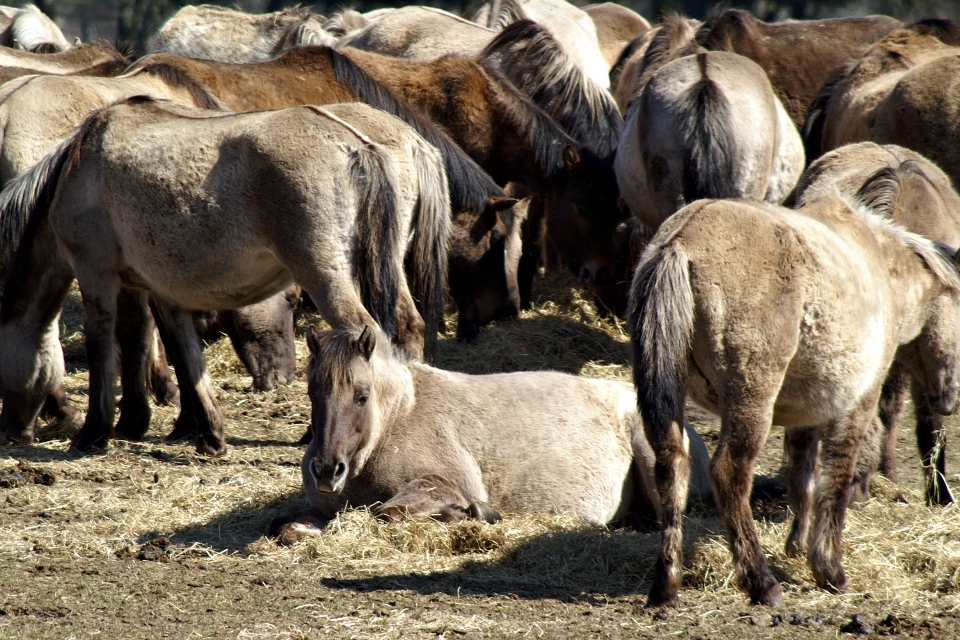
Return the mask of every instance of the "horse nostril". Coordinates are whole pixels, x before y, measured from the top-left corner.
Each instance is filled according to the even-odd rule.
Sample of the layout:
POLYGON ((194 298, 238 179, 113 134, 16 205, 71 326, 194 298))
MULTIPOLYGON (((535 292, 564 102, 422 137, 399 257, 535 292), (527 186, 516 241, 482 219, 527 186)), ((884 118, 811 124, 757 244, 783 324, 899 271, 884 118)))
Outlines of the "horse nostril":
POLYGON ((315 460, 310 461, 310 471, 315 481, 320 479, 320 471, 315 460))
POLYGON ((336 480, 343 476, 346 470, 346 466, 344 462, 339 462, 336 467, 333 477, 336 480))
POLYGON ((580 269, 579 274, 579 280, 582 284, 590 281, 592 277, 591 270, 589 266, 585 266, 580 269))
POLYGON ((595 282, 598 286, 603 287, 607 286, 612 283, 613 279, 612 273, 606 267, 602 267, 597 270, 595 277, 595 282))

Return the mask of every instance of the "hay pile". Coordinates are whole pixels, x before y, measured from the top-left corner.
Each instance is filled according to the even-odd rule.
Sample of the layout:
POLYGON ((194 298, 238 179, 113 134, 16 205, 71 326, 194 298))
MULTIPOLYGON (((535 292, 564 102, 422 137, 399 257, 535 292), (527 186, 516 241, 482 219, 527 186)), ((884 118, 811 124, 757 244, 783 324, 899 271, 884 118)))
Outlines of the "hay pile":
MULTIPOLYGON (((215 461, 195 455, 190 444, 166 445, 161 440, 178 413, 172 408, 155 408, 152 428, 145 443, 113 443, 105 455, 76 458, 68 455, 65 434, 35 447, 0 449, 0 479, 19 475, 24 481, 0 494, 0 560, 37 564, 55 558, 89 559, 110 558, 170 561, 198 557, 213 565, 309 566, 316 577, 332 580, 378 579, 382 589, 391 577, 424 576, 462 586, 549 597, 583 593, 618 595, 645 593, 659 543, 659 534, 584 527, 569 517, 509 515, 496 526, 472 522, 450 525, 424 520, 387 526, 363 510, 343 512, 320 537, 286 549, 261 536, 272 518, 301 507, 299 463, 303 448, 295 446, 310 420, 303 375, 307 359, 302 328, 319 318, 305 313, 298 322, 299 378, 292 384, 267 393, 251 393, 251 382, 225 339, 207 348, 207 360, 227 422, 228 455, 215 461), (45 472, 56 480, 50 485, 31 481, 45 472)), ((871 502, 850 509, 844 541, 845 565, 853 587, 897 607, 923 606, 944 597, 960 605, 960 509, 923 507, 910 426, 903 428, 901 473, 909 479, 897 488, 877 478, 871 502)), ((546 368, 612 379, 629 379, 628 342, 622 322, 600 316, 571 279, 555 275, 538 281, 534 308, 515 321, 489 328, 478 344, 466 346, 455 343, 455 316, 448 315, 448 333, 440 343, 439 366, 472 373, 546 368)), ((730 557, 715 508, 700 506, 687 517, 684 603, 705 615, 722 601, 744 602, 733 583, 730 557)), ((862 601, 862 593, 837 597, 817 590, 805 561, 786 558, 781 551, 789 524, 782 503, 756 511, 771 514, 757 520, 762 543, 790 601, 808 608, 825 607, 841 610, 862 601)), ((78 407, 85 407, 86 378, 77 302, 73 295, 61 326, 68 362, 68 392, 78 407)), ((778 444, 770 442, 757 471, 774 476, 779 465, 778 444)), ((719 428, 715 418, 696 421, 708 444, 719 428)), ((947 427, 956 442, 957 420, 950 418, 947 427)))

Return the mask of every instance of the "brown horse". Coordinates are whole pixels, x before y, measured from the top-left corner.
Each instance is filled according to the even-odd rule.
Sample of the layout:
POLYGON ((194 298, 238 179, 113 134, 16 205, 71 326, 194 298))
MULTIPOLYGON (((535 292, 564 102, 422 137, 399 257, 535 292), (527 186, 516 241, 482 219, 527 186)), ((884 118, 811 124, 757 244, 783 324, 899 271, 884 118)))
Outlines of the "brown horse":
MULTIPOLYGON (((611 230, 622 220, 615 177, 611 167, 588 148, 581 145, 509 81, 492 63, 447 56, 428 63, 399 59, 348 49, 337 51, 321 47, 302 47, 269 62, 250 65, 231 65, 166 56, 147 56, 136 67, 149 73, 173 70, 208 86, 229 109, 242 110, 255 103, 259 108, 280 108, 294 103, 320 104, 358 99, 402 118, 443 153, 451 186, 451 203, 454 209, 478 212, 487 206, 496 186, 479 180, 475 165, 459 151, 458 145, 500 185, 512 181, 524 183, 543 197, 549 225, 556 229, 576 229, 607 225, 611 230)), ((581 243, 575 234, 569 242, 560 243, 571 266, 578 262, 581 243)), ((502 291, 500 304, 487 306, 513 315, 509 296, 502 291)), ((571 111, 571 116, 584 117, 583 132, 596 120, 592 111, 571 111)), ((483 324, 494 318, 480 318, 483 324)))
MULTIPOLYGON (((645 520, 656 521, 658 500, 653 483, 652 457, 635 406, 630 384, 543 371, 485 375, 470 375, 440 370, 411 360, 390 347, 388 338, 375 328, 317 333, 311 326, 306 337, 311 355, 309 381, 312 439, 302 461, 303 486, 312 507, 301 514, 273 521, 271 533, 287 543, 322 526, 346 506, 371 506, 376 514, 392 521, 405 516, 431 515, 447 522, 472 517, 490 522, 500 519, 500 511, 569 513, 590 524, 603 525, 622 517, 632 507, 645 520)), ((706 467, 708 452, 698 434, 687 423, 683 437, 693 459, 691 483, 696 493, 710 495, 706 467)))
POLYGON ((696 41, 708 50, 729 51, 750 58, 765 70, 776 93, 798 128, 802 128, 808 111, 816 96, 833 71, 861 49, 877 41, 903 24, 888 16, 874 16, 811 21, 785 21, 771 24, 761 21, 748 12, 740 9, 728 9, 716 17, 705 21, 696 34, 696 41))
MULTIPOLYGON (((899 346, 917 341, 932 408, 942 414, 953 411, 960 379, 960 279, 956 259, 928 240, 899 228, 887 219, 837 198, 812 201, 798 211, 751 201, 696 201, 667 220, 646 249, 632 284, 630 327, 634 348, 634 376, 646 435, 656 454, 656 484, 661 499, 662 543, 648 604, 675 604, 682 578, 682 509, 685 501, 688 460, 681 433, 685 395, 721 417, 721 433, 709 469, 733 556, 738 586, 756 603, 782 604, 782 588, 769 569, 757 535, 749 503, 754 464, 773 423, 786 428, 786 439, 809 461, 819 447, 822 476, 814 482, 814 468, 792 459, 788 472, 788 497, 799 524, 812 508, 817 518, 809 535, 809 562, 819 587, 843 592, 849 587, 842 565, 842 531, 861 436, 876 414, 881 387, 899 346)), ((793 554, 807 548, 807 532, 795 529, 787 544, 793 554)))
POLYGON ((960 178, 960 156, 956 148, 960 135, 957 124, 960 113, 960 94, 953 80, 960 71, 960 48, 944 44, 939 37, 941 31, 921 25, 893 32, 869 48, 838 71, 818 97, 804 130, 808 149, 818 154, 851 142, 871 141, 883 144, 895 144, 915 150, 938 164, 957 183, 960 178))
MULTIPOLYGON (((806 171, 795 192, 796 206, 801 207, 808 201, 836 193, 857 198, 876 212, 889 218, 908 230, 951 247, 960 247, 960 198, 944 172, 920 154, 902 147, 864 142, 841 147, 819 158, 806 171)), ((954 501, 946 480, 945 457, 945 435, 942 416, 932 408, 926 379, 916 365, 916 345, 901 348, 884 384, 880 402, 880 421, 883 429, 871 428, 863 444, 854 483, 853 500, 867 499, 870 474, 879 466, 882 473, 893 481, 897 480, 896 457, 896 435, 908 396, 911 392, 916 419, 916 433, 926 488, 927 503, 943 505, 954 501)))

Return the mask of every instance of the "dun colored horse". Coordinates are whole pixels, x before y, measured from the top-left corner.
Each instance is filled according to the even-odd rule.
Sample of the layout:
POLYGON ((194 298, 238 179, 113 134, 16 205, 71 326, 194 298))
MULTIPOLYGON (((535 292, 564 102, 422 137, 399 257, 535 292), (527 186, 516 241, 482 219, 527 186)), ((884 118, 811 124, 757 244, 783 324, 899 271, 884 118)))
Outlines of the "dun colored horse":
MULTIPOLYGON (((146 289, 181 352, 171 354, 181 385, 181 404, 192 407, 195 425, 176 424, 174 434, 196 433, 198 451, 217 455, 225 450, 221 416, 206 375, 196 331, 187 309, 235 308, 264 299, 295 281, 304 287, 330 325, 347 328, 377 322, 415 354, 421 354, 424 327, 402 272, 408 239, 420 283, 442 283, 449 208, 445 179, 437 152, 412 132, 385 148, 332 113, 316 107, 238 114, 199 111, 137 99, 93 113, 75 132, 5 191, 0 207, 5 237, 23 235, 5 288, 0 319, 0 371, 4 384, 0 426, 10 439, 31 440, 33 423, 44 397, 58 386, 63 371, 56 319, 70 284, 76 275, 84 300, 90 381, 90 406, 84 426, 72 443, 81 450, 105 443, 113 423, 114 342, 117 296, 121 286, 142 288, 140 314, 146 314, 146 289)), ((142 414, 121 416, 117 434, 137 440, 149 425, 149 408, 144 399, 142 414)), ((439 294, 420 294, 425 305, 441 299, 439 294)))
POLYGON ((6 6, 0 7, 0 45, 7 47, 16 47, 29 52, 45 54, 66 51, 72 47, 66 39, 58 26, 34 4, 25 4, 19 9, 6 6))
MULTIPOLYGON (((950 247, 960 247, 960 199, 946 174, 934 164, 919 154, 902 147, 864 142, 842 146, 816 160, 805 173, 795 192, 796 206, 802 207, 807 201, 837 193, 858 199, 879 214, 883 215, 910 231, 950 247)), ((926 498, 929 504, 946 504, 954 501, 946 479, 945 456, 945 435, 942 416, 932 408, 926 378, 917 364, 916 345, 902 346, 884 384, 880 402, 880 425, 872 427, 863 443, 854 482, 853 500, 867 499, 870 474, 879 467, 885 476, 896 482, 896 435, 909 392, 912 398, 916 419, 916 435, 926 487, 926 498)))
MULTIPOLYGON (((318 333, 311 327, 306 335, 311 354, 309 388, 313 437, 302 461, 303 485, 312 507, 296 516, 275 520, 270 530, 287 543, 322 526, 346 505, 375 507, 375 513, 385 518, 430 515, 449 522, 470 517, 489 521, 500 520, 500 511, 569 513, 588 523, 602 525, 622 517, 631 507, 647 519, 656 520, 658 499, 652 481, 652 457, 634 403, 633 388, 622 382, 589 379, 555 372, 527 372, 486 375, 468 375, 440 370, 412 360, 389 346, 389 340, 376 328, 318 333)), ((707 451, 698 434, 686 424, 683 438, 693 460, 691 484, 704 495, 710 492, 706 476, 707 451)))
POLYGON ((676 603, 682 575, 682 510, 687 491, 688 460, 681 429, 686 395, 721 417, 721 433, 709 469, 734 562, 737 584, 755 603, 782 604, 782 590, 768 566, 758 538, 749 503, 754 464, 773 423, 784 427, 793 451, 801 452, 788 465, 788 496, 797 519, 786 549, 795 554, 805 549, 818 586, 844 592, 849 586, 842 565, 842 531, 861 437, 876 414, 881 387, 899 346, 916 341, 932 409, 943 414, 952 411, 957 397, 960 338, 960 279, 955 258, 927 239, 908 232, 880 216, 836 198, 811 201, 800 211, 749 201, 697 201, 677 213, 662 225, 642 257, 632 284, 630 327, 634 348, 634 375, 645 431, 656 456, 656 484, 661 500, 662 544, 648 603, 654 605, 676 603), (816 519, 809 534, 802 526, 811 509, 816 519), (821 477, 813 478, 819 446, 821 477))

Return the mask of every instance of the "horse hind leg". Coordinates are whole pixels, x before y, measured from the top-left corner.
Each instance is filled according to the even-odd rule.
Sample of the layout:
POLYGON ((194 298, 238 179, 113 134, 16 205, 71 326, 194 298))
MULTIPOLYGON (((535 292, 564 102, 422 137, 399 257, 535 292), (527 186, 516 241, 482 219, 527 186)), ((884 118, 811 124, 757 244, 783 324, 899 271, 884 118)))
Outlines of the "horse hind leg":
POLYGON ((821 444, 821 472, 815 499, 815 522, 811 532, 808 558, 816 582, 820 587, 833 592, 846 592, 850 587, 842 565, 842 536, 853 476, 861 440, 871 420, 875 418, 879 389, 840 421, 824 428, 821 444))
POLYGON ((919 385, 914 384, 912 396, 916 414, 916 435, 924 477, 926 503, 930 505, 946 505, 954 502, 954 498, 946 480, 945 456, 946 433, 943 427, 943 417, 931 409, 926 395, 918 389, 919 385))
POLYGON ((798 428, 786 430, 784 441, 785 453, 788 459, 786 480, 788 501, 795 516, 785 546, 785 553, 790 557, 799 557, 807 553, 809 532, 814 493, 814 481, 819 454, 820 432, 815 428, 798 428))
POLYGON ((772 422, 774 392, 768 401, 757 403, 744 398, 733 402, 724 410, 719 444, 709 466, 716 499, 726 527, 729 546, 732 551, 738 586, 756 603, 776 606, 782 604, 782 589, 770 570, 757 533, 749 500, 752 487, 755 461, 765 441, 772 422))
POLYGON ((880 472, 892 482, 898 482, 896 446, 898 429, 905 408, 908 391, 911 386, 910 378, 895 362, 882 388, 879 406, 879 412, 880 420, 884 426, 883 443, 879 466, 880 472))
POLYGON ((123 288, 118 298, 118 317, 116 334, 121 353, 121 380, 122 394, 120 404, 120 416, 114 428, 113 435, 121 439, 137 441, 141 440, 149 427, 151 415, 146 385, 149 363, 151 331, 153 327, 150 321, 147 292, 123 288))
POLYGON ((180 395, 179 388, 173 381, 165 348, 151 311, 149 315, 149 344, 147 378, 147 387, 156 404, 162 406, 180 406, 180 395))
POLYGON ((170 305, 154 298, 153 307, 157 324, 166 345, 180 384, 181 404, 181 413, 176 422, 173 432, 166 437, 169 442, 191 435, 195 436, 197 453, 209 455, 222 455, 226 449, 223 426, 223 415, 216 401, 209 376, 206 370, 200 341, 190 311, 170 305))

